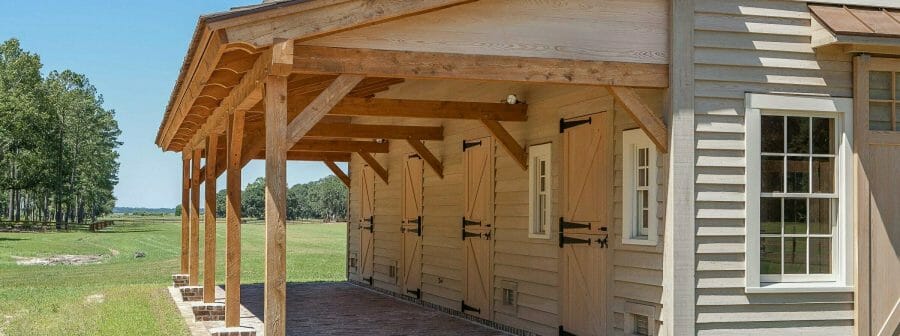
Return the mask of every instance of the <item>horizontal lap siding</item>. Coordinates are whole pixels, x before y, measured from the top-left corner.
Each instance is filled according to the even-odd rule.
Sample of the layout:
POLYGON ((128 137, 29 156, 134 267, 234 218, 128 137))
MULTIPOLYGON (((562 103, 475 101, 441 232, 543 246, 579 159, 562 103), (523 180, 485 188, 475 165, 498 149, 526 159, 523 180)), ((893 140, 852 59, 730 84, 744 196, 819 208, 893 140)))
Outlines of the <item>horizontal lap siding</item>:
POLYGON ((699 335, 742 335, 750 333, 757 335, 852 335, 853 296, 845 293, 775 294, 745 294, 745 190, 746 176, 744 98, 746 92, 810 94, 851 97, 851 66, 849 57, 838 52, 813 50, 810 43, 810 15, 805 3, 796 1, 698 0, 695 13, 695 118, 696 160, 695 175, 696 233, 697 329, 699 335))

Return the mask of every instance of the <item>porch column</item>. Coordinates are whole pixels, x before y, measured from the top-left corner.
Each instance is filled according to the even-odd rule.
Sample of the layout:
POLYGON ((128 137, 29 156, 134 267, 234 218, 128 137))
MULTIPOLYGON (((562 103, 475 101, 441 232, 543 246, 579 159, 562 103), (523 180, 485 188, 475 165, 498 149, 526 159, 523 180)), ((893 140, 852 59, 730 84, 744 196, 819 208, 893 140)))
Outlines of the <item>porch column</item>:
POLYGON ((245 111, 237 110, 229 117, 227 129, 227 139, 226 143, 227 151, 226 161, 227 166, 226 197, 226 266, 225 327, 239 327, 241 290, 240 292, 241 234, 241 158, 244 129, 244 119, 245 111))
POLYGON ((265 81, 265 132, 266 136, 265 155, 265 193, 265 218, 266 224, 265 259, 265 287, 264 314, 266 335, 281 336, 285 334, 286 268, 285 253, 286 217, 286 197, 287 187, 286 183, 287 125, 287 77, 269 75, 265 81))
POLYGON ((191 162, 190 157, 187 153, 183 155, 182 162, 182 170, 183 174, 182 183, 182 199, 181 204, 182 208, 181 219, 181 245, 180 268, 180 274, 188 274, 189 270, 189 251, 190 247, 189 240, 190 230, 189 201, 191 162))
POLYGON ((203 284, 203 303, 215 303, 215 281, 216 249, 216 170, 218 143, 219 135, 214 133, 209 135, 207 142, 206 154, 205 193, 204 259, 203 284))
POLYGON ((200 179, 200 162, 202 149, 194 149, 192 153, 191 164, 190 195, 190 239, 189 258, 189 286, 198 286, 199 270, 199 199, 200 195, 199 191, 200 179))

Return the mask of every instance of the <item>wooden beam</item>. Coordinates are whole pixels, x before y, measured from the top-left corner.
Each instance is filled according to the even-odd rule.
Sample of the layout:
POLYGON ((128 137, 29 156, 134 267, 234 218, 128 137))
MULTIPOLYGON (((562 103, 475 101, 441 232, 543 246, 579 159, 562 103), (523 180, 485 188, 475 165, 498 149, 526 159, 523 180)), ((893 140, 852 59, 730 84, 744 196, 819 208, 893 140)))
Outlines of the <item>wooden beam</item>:
MULTIPOLYGON (((298 152, 287 152, 287 161, 322 161, 345 162, 349 162, 352 153, 332 152, 313 152, 302 151, 298 152)), ((251 159, 260 160, 265 159, 265 151, 261 151, 254 157, 251 159)))
POLYGON ((339 167, 333 161, 329 161, 325 160, 324 163, 335 175, 337 177, 349 188, 350 186, 350 177, 339 167))
POLYGON ((219 134, 211 134, 207 140, 206 159, 206 166, 211 167, 204 176, 205 180, 205 214, 204 237, 204 260, 203 283, 203 303, 215 303, 216 275, 216 209, 216 177, 214 168, 217 162, 218 144, 219 134))
POLYGON ((245 110, 235 110, 230 116, 227 131, 227 154, 226 159, 227 165, 226 190, 226 242, 225 323, 225 327, 238 327, 240 320, 240 309, 241 245, 241 172, 242 162, 241 158, 244 130, 245 110))
POLYGON ((320 123, 315 126, 306 133, 306 137, 335 137, 358 138, 387 139, 396 139, 400 140, 409 139, 432 140, 443 140, 443 127, 417 126, 374 125, 370 124, 324 124, 320 123))
POLYGON ((606 88, 623 106, 631 115, 632 117, 656 145, 659 151, 663 153, 668 153, 668 131, 667 127, 661 118, 654 113, 641 99, 639 95, 631 88, 615 86, 610 86, 606 88))
POLYGON ((190 214, 189 210, 190 206, 190 187, 191 161, 188 155, 184 155, 182 159, 182 198, 181 207, 182 205, 181 222, 182 225, 181 230, 181 263, 180 274, 189 274, 190 228, 190 214))
POLYGON ((499 122, 492 120, 483 120, 481 121, 491 133, 502 145, 502 146, 506 151, 519 165, 523 170, 527 170, 528 161, 528 157, 527 153, 523 147, 519 145, 515 138, 512 137, 503 127, 499 122))
POLYGON ((475 55, 428 52, 396 51, 310 46, 305 45, 296 49, 294 55, 294 72, 312 74, 356 74, 374 77, 457 79, 588 85, 664 88, 668 86, 668 65, 604 61, 573 60, 507 56, 475 55))
POLYGON ((288 131, 287 146, 291 147, 298 141, 315 125, 343 98, 361 81, 366 77, 355 75, 340 75, 321 93, 308 105, 303 110, 288 126, 288 131))
POLYGON ((349 152, 349 153, 362 151, 372 153, 389 153, 389 142, 384 142, 345 140, 328 140, 306 139, 300 139, 288 152, 306 151, 323 152, 349 152))
MULTIPOLYGON (((492 120, 503 121, 527 121, 527 104, 521 104, 466 102, 460 102, 398 99, 368 98, 345 97, 330 111, 329 115, 394 117, 415 118, 492 120)), ((314 98, 307 96, 292 96, 289 100, 291 106, 305 106, 314 98)))
POLYGON ((270 70, 270 75, 285 76, 290 74, 292 67, 293 60, 294 42, 293 40, 275 39, 272 48, 272 62, 270 70))
POLYGON ((265 84, 265 102, 266 106, 265 121, 265 146, 267 150, 265 156, 265 226, 265 265, 264 320, 266 335, 285 336, 286 308, 286 203, 287 183, 286 179, 287 129, 287 78, 283 76, 267 76, 265 84))
POLYGON ((190 213, 190 233, 189 282, 189 286, 197 286, 199 282, 199 206, 200 194, 199 190, 200 184, 200 162, 203 150, 199 148, 192 149, 191 164, 191 172, 190 205, 189 209, 190 213))
POLYGON ((372 168, 385 184, 388 184, 388 172, 371 154, 364 152, 358 152, 357 154, 372 168))
POLYGON ((304 2, 292 6, 299 8, 290 11, 282 9, 278 15, 279 8, 264 10, 247 18, 234 18, 235 23, 224 21, 213 26, 224 27, 230 41, 240 41, 258 48, 272 45, 277 38, 294 39, 309 39, 327 35, 355 27, 374 24, 406 16, 422 13, 474 1, 472 0, 427 0, 407 1, 385 0, 350 0, 352 1, 326 2, 333 4, 328 6, 319 6, 315 3, 308 4, 304 2))
POLYGON ((440 178, 443 178, 443 167, 441 162, 420 140, 410 139, 406 139, 410 145, 418 154, 440 178))

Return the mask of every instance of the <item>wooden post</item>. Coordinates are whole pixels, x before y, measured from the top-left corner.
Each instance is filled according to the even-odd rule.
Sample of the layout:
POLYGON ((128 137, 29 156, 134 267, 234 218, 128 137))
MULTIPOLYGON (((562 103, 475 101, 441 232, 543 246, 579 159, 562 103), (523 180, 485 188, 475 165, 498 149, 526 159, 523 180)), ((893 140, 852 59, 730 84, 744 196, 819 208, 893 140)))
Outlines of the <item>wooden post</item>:
POLYGON ((190 214, 190 237, 189 280, 189 286, 198 286, 199 270, 199 201, 200 195, 199 191, 200 179, 200 162, 202 149, 194 149, 192 153, 191 163, 190 214))
MULTIPOLYGON (((204 303, 215 303, 215 280, 216 248, 216 180, 215 169, 206 169, 205 182, 205 218, 204 235, 205 241, 204 245, 203 298, 204 303)), ((209 135, 207 142, 206 157, 206 167, 215 167, 217 159, 218 140, 219 136, 214 133, 209 135)))
POLYGON ((244 120, 245 110, 235 110, 229 119, 227 130, 227 160, 226 194, 226 266, 225 327, 238 327, 240 318, 240 302, 241 224, 241 157, 244 128, 244 120))
POLYGON ((264 318, 266 334, 272 336, 285 336, 286 266, 285 238, 286 232, 286 195, 287 191, 286 178, 287 135, 287 76, 267 76, 265 86, 265 125, 266 129, 265 162, 265 181, 266 185, 265 208, 266 235, 265 248, 265 281, 264 318))
POLYGON ((181 221, 182 225, 181 230, 181 260, 180 274, 188 274, 189 270, 189 257, 190 245, 189 241, 190 229, 189 200, 191 164, 189 155, 185 153, 182 159, 182 170, 183 174, 182 183, 182 198, 181 207, 182 205, 181 221))

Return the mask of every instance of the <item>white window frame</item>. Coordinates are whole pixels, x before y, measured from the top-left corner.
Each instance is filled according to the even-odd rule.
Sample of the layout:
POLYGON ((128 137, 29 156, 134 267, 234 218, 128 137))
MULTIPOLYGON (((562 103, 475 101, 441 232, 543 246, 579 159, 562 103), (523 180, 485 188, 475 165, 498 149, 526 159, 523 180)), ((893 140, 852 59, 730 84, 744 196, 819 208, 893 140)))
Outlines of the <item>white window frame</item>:
POLYGON ((528 234, 529 238, 551 239, 551 230, 553 202, 552 147, 552 143, 545 143, 543 144, 533 145, 529 147, 529 170, 529 223, 528 234), (546 161, 546 178, 545 182, 546 184, 544 193, 545 201, 543 233, 536 231, 537 225, 536 221, 538 217, 537 211, 538 197, 540 196, 537 184, 539 161, 546 161))
POLYGON ((750 293, 791 292, 843 292, 852 291, 853 243, 852 221, 853 214, 852 113, 853 100, 849 98, 777 95, 747 93, 745 103, 746 128, 745 139, 747 170, 747 175, 745 200, 746 210, 745 234, 746 252, 745 292, 750 293), (835 192, 838 196, 838 211, 836 227, 832 231, 834 243, 832 251, 832 274, 827 276, 813 275, 807 277, 797 276, 782 279, 781 282, 769 282, 760 275, 760 253, 759 249, 760 233, 760 215, 759 211, 761 190, 761 116, 766 114, 781 115, 795 115, 807 117, 826 117, 835 119, 836 139, 839 143, 836 149, 836 179, 835 192))
POLYGON ((657 198, 658 185, 657 164, 657 150, 654 144, 642 129, 635 129, 623 131, 622 150, 623 155, 622 220, 623 228, 622 244, 656 246, 658 242, 658 230, 659 220, 657 212, 658 203, 657 198), (636 208, 637 182, 636 174, 637 164, 636 152, 640 148, 648 148, 648 202, 648 209, 649 213, 647 235, 641 235, 638 227, 640 214, 636 208))

